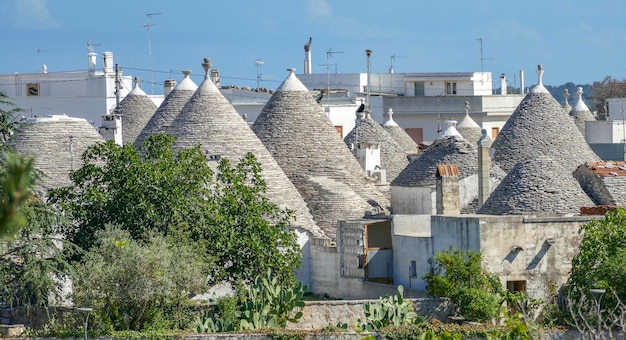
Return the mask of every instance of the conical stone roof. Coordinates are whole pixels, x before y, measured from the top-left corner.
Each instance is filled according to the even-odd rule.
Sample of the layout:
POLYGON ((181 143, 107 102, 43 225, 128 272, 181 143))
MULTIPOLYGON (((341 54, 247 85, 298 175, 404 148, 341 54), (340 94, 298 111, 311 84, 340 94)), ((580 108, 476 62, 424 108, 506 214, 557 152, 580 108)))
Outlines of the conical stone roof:
POLYGON ((180 114, 173 120, 168 132, 177 137, 175 148, 191 148, 199 145, 203 152, 208 156, 216 156, 225 157, 235 164, 249 152, 254 153, 262 168, 262 176, 267 185, 266 197, 272 202, 283 208, 288 208, 295 211, 296 219, 293 226, 306 230, 316 237, 324 236, 312 217, 306 204, 294 186, 259 139, 224 96, 220 92, 209 77, 210 61, 205 57, 205 79, 184 107, 180 114))
POLYGON ((181 111, 198 87, 189 76, 191 72, 189 71, 182 71, 184 77, 172 90, 167 96, 143 129, 135 141, 134 146, 139 149, 144 140, 153 134, 166 132, 172 122, 181 111))
POLYGON ((573 107, 569 113, 569 115, 573 118, 576 125, 580 132, 585 136, 585 121, 595 121, 595 118, 587 106, 582 98, 583 91, 582 87, 578 87, 576 94, 576 101, 573 107))
POLYGON ((502 128, 492 145, 494 152, 493 161, 505 171, 509 171, 519 162, 544 156, 554 159, 560 166, 571 174, 579 166, 589 161, 596 161, 600 158, 593 152, 576 127, 571 118, 564 113, 562 108, 541 83, 541 77, 543 70, 539 68, 539 82, 524 98, 502 128))
POLYGON ((362 142, 379 145, 380 149, 380 166, 385 169, 388 181, 392 181, 409 163, 405 152, 396 141, 380 124, 375 121, 367 114, 364 119, 360 119, 352 130, 345 136, 344 141, 348 148, 362 142))
POLYGON ((407 134, 405 130, 400 127, 393 119, 393 112, 390 107, 387 113, 387 119, 382 126, 396 141, 405 152, 406 154, 413 155, 418 153, 418 146, 412 138, 407 134))
POLYGON ((17 152, 34 158, 34 166, 43 173, 41 186, 43 190, 71 185, 69 174, 72 169, 77 169, 82 166, 81 156, 87 148, 99 142, 104 142, 103 138, 85 119, 70 117, 63 114, 28 119, 20 132, 15 134, 13 145, 17 152))
POLYGON ((389 201, 366 176, 356 159, 351 153, 320 106, 290 68, 289 75, 272 96, 253 125, 253 129, 298 189, 311 208, 311 212, 322 228, 330 233, 336 231, 336 220, 328 221, 325 215, 330 214, 337 216, 355 217, 386 211, 389 206, 389 201), (338 183, 335 188, 342 185, 354 191, 360 199, 350 203, 361 209, 348 211, 345 205, 333 205, 320 209, 311 203, 327 199, 335 201, 336 191, 328 191, 319 179, 320 176, 338 183))
POLYGON ((557 215, 579 214, 580 207, 594 205, 590 198, 584 192, 569 171, 562 171, 562 165, 550 158, 541 157, 530 160, 523 161, 516 164, 479 210, 478 214, 504 215, 534 213, 557 215))
MULTIPOLYGON (((417 159, 410 163, 392 183, 392 186, 413 187, 424 187, 436 185, 436 169, 438 165, 447 164, 456 164, 459 170, 460 175, 459 179, 463 179, 472 175, 478 173, 478 148, 460 136, 454 135, 442 137, 434 141, 432 145, 425 150, 417 159)), ((493 164, 490 168, 490 177, 501 180, 507 175, 497 165, 493 164)))
POLYGON ((137 78, 135 78, 135 87, 119 104, 115 109, 117 113, 122 115, 122 139, 123 145, 132 145, 155 112, 157 108, 155 104, 151 101, 143 90, 139 88, 137 78))
POLYGON ((462 119, 456 124, 456 128, 459 133, 470 143, 475 145, 478 141, 482 135, 482 128, 470 117, 469 112, 469 103, 466 102, 466 114, 463 119, 462 119))

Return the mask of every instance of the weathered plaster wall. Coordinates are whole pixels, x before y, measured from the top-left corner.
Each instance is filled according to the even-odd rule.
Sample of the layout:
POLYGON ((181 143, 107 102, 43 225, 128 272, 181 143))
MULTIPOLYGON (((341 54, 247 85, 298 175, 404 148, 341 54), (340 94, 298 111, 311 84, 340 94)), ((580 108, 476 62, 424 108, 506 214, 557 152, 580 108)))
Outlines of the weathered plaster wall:
POLYGON ((393 214, 436 214, 436 192, 435 187, 411 187, 391 186, 391 202, 393 214))
POLYGON ((428 259, 432 257, 432 240, 430 237, 430 215, 394 215, 392 223, 393 251, 394 264, 393 271, 393 281, 395 285, 401 285, 407 288, 420 290, 424 290, 426 285, 422 277, 429 269, 428 259), (412 261, 415 262, 415 269, 413 272, 412 261))

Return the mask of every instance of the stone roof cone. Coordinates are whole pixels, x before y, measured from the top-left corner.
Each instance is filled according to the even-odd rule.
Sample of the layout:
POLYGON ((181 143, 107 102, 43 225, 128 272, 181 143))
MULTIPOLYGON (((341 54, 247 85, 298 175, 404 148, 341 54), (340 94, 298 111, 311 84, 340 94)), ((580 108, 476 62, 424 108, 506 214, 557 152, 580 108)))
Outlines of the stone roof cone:
POLYGON ((181 111, 187 102, 192 96, 198 87, 189 76, 192 71, 182 71, 184 76, 183 80, 174 87, 164 100, 138 136, 134 143, 135 147, 139 149, 144 140, 153 134, 166 132, 172 122, 181 111))
POLYGON ((123 145, 132 145, 155 112, 157 108, 155 104, 150 100, 146 94, 138 85, 138 78, 134 79, 135 85, 132 91, 120 102, 118 107, 115 109, 117 113, 122 115, 122 139, 123 145))
POLYGON ((570 117, 564 113, 562 108, 542 84, 543 69, 539 64, 538 71, 538 83, 524 98, 502 128, 492 145, 494 163, 498 164, 504 171, 509 171, 519 162, 543 156, 552 158, 570 174, 583 163, 600 160, 598 156, 593 152, 570 117))
POLYGON ((178 138, 174 148, 190 148, 200 145, 201 150, 209 157, 214 156, 225 157, 235 164, 249 152, 253 153, 262 166, 262 176, 267 185, 266 197, 272 202, 283 208, 289 208, 295 212, 296 220, 292 225, 307 231, 314 237, 323 237, 323 234, 313 219, 306 204, 296 189, 265 147, 233 107, 220 92, 209 77, 210 61, 205 57, 203 65, 205 72, 205 79, 192 96, 179 114, 172 122, 168 132, 178 138))
POLYGON ((594 206, 593 202, 585 193, 569 171, 562 171, 562 165, 550 158, 540 157, 530 160, 522 161, 515 165, 506 177, 493 192, 478 212, 479 214, 503 215, 534 213, 540 213, 554 215, 562 215, 579 214, 581 206, 594 206))
POLYGON ((400 127, 393 119, 393 110, 389 107, 387 114, 387 120, 383 123, 383 127, 396 141, 405 152, 407 154, 413 155, 418 153, 418 146, 412 138, 407 134, 405 130, 400 127))
POLYGON ((478 141, 482 135, 482 128, 470 117, 469 112, 470 106, 468 100, 465 103, 465 109, 466 113, 463 119, 456 124, 456 128, 459 133, 471 144, 475 145, 478 141))
POLYGON ((573 118, 576 125, 580 132, 585 136, 585 121, 595 121, 595 118, 587 106, 582 98, 583 91, 582 87, 578 87, 577 89, 574 106, 568 114, 573 118))
POLYGON ((41 187, 44 190, 72 185, 69 175, 71 170, 80 168, 82 164, 81 156, 87 148, 99 142, 104 142, 103 138, 85 119, 70 117, 63 114, 27 119, 21 131, 15 134, 13 145, 17 152, 34 158, 35 167, 43 172, 41 187))
POLYGON ((388 132, 378 123, 372 119, 368 112, 363 119, 358 120, 353 129, 345 136, 344 141, 348 148, 352 147, 356 148, 358 143, 362 142, 376 144, 380 146, 380 166, 386 170, 388 180, 391 181, 396 178, 399 174, 408 164, 408 159, 404 150, 388 132))
POLYGON ((389 201, 366 176, 355 157, 351 153, 321 107, 306 88, 294 74, 295 69, 289 69, 289 74, 267 103, 253 125, 253 129, 289 177, 294 183, 309 206, 315 219, 329 235, 335 232, 337 219, 357 218, 385 211, 389 208, 389 201), (346 189, 351 189, 355 194, 351 201, 340 199, 341 195, 347 195, 346 189), (313 202, 320 202, 324 206, 315 206, 313 202))
MULTIPOLYGON (((463 179, 474 174, 478 174, 478 153, 477 146, 470 143, 461 136, 453 135, 442 137, 434 141, 432 145, 425 150, 417 159, 410 163, 392 183, 393 186, 418 187, 432 186, 436 185, 436 179, 435 175, 437 166, 445 164, 456 164, 460 173, 459 179, 463 179)), ((503 179, 507 174, 496 165, 492 164, 490 168, 490 176, 498 181, 503 179)))

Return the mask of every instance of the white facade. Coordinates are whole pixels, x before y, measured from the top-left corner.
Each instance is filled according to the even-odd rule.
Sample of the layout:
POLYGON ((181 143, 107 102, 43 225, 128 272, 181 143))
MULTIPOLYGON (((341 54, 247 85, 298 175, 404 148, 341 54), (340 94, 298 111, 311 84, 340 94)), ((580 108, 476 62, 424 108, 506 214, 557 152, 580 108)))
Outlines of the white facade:
MULTIPOLYGON (((391 108, 395 113, 394 120, 411 135, 416 142, 433 141, 439 137, 442 120, 461 120, 465 114, 465 100, 470 103, 469 115, 494 139, 524 96, 520 94, 497 95, 493 94, 491 72, 441 72, 439 73, 393 73, 371 74, 370 105, 372 118, 381 124, 385 121, 384 113, 391 108)), ((364 99, 367 88, 367 73, 339 74, 321 74, 301 74, 297 76, 309 90, 330 91, 340 89, 347 90, 347 95, 355 99, 357 105, 364 99)), ((343 126, 343 130, 349 132, 355 124, 348 125, 346 119, 336 120, 329 116, 336 126, 343 126)))
POLYGON ((626 98, 607 98, 608 108, 609 113, 608 118, 610 120, 626 120, 626 98))
MULTIPOLYGON (((72 117, 84 118, 95 127, 100 127, 101 116, 112 112, 116 105, 115 88, 115 73, 113 67, 113 54, 109 52, 103 52, 104 66, 101 71, 96 71, 96 55, 92 52, 87 57, 87 72, 47 72, 4 75, 0 75, 0 91, 10 97, 12 102, 26 111, 23 115, 32 117, 63 113, 72 117)), ((132 76, 121 76, 122 87, 120 94, 121 98, 125 97, 132 88, 132 76)))

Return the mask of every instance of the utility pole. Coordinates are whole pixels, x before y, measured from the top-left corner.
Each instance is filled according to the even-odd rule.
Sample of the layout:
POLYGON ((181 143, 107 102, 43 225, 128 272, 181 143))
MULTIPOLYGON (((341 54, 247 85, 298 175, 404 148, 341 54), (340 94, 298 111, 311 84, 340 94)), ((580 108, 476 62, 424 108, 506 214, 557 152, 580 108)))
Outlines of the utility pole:
POLYGON ((151 24, 151 17, 155 15, 159 15, 163 13, 148 13, 147 15, 146 13, 147 24, 140 27, 146 28, 148 37, 148 43, 149 61, 150 65, 151 81, 151 94, 154 94, 154 86, 153 65, 152 55, 151 44, 151 36, 150 31, 151 27, 155 25, 156 24, 151 24))
POLYGON ((488 58, 484 57, 483 44, 483 39, 481 38, 476 39, 479 41, 480 45, 480 53, 481 69, 481 73, 484 72, 484 60, 490 60, 494 58, 488 58))
POLYGON ((260 87, 260 83, 261 77, 259 73, 259 65, 263 65, 264 63, 264 61, 260 59, 256 59, 255 61, 256 67, 256 71, 257 85, 257 89, 261 88, 260 87))

